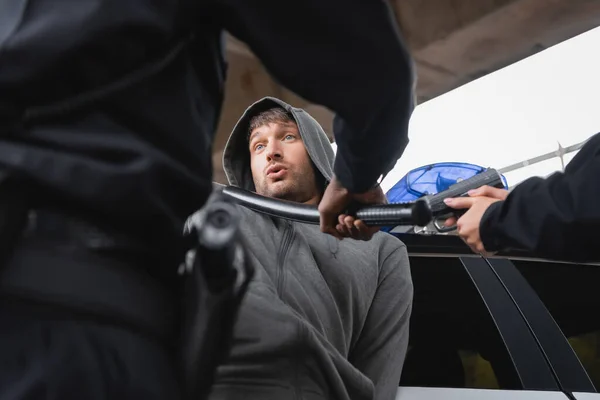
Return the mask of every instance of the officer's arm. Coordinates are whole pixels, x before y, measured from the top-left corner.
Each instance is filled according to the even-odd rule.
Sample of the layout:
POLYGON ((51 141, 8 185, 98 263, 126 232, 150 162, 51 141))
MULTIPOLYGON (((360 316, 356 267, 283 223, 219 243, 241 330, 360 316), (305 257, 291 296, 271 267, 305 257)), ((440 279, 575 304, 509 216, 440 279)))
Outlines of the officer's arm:
POLYGON ((363 192, 373 185, 381 174, 389 172, 406 147, 409 117, 414 107, 412 91, 414 81, 412 60, 400 36, 390 7, 385 0, 305 0, 289 3, 273 0, 219 0, 226 29, 250 46, 272 75, 287 87, 308 100, 326 106, 337 113, 334 130, 338 151, 335 163, 335 172, 342 184, 352 192, 363 192))
POLYGON ((581 167, 553 175, 547 179, 531 178, 516 187, 503 202, 494 203, 485 213, 480 225, 480 235, 486 251, 494 251, 509 248, 524 249, 540 257, 573 261, 600 261, 600 247, 597 239, 600 228, 600 149, 596 149, 596 154, 586 160, 581 167))

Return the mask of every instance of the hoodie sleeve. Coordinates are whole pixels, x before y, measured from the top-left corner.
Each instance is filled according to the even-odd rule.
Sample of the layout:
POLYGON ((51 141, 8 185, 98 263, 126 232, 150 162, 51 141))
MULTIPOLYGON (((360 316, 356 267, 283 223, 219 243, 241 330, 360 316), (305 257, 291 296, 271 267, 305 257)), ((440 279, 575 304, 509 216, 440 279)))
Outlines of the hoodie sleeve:
POLYGON ((283 5, 280 1, 272 0, 249 1, 245 0, 216 0, 220 6, 224 27, 236 37, 248 44, 272 75, 291 90, 310 101, 326 106, 335 112, 334 133, 338 148, 334 169, 337 177, 346 188, 355 193, 364 192, 374 185, 380 177, 392 169, 408 143, 408 122, 414 106, 413 88, 414 80, 412 59, 400 35, 389 4, 385 0, 357 1, 331 0, 305 0, 283 5))
POLYGON ((372 380, 375 390, 375 399, 380 400, 394 399, 396 394, 408 346, 409 328, 409 321, 412 309, 413 291, 413 286, 406 247, 402 245, 394 250, 384 261, 381 267, 378 287, 359 338, 349 357, 350 362, 359 370, 372 380))
POLYGON ((521 249, 540 257, 578 262, 595 261, 600 260, 600 248, 597 244, 597 233, 600 228, 600 154, 600 133, 587 143, 567 166, 564 173, 556 173, 545 179, 537 177, 531 178, 518 185, 509 195, 505 201, 494 203, 485 213, 480 224, 480 234, 485 248, 490 252, 512 248, 521 249))

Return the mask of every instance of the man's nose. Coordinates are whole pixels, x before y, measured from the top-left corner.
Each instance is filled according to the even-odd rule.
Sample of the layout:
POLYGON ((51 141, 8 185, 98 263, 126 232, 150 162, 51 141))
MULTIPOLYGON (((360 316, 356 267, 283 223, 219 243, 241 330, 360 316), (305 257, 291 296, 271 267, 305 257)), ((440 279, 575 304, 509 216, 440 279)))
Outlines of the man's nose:
POLYGON ((269 161, 283 158, 283 154, 280 147, 276 144, 272 143, 268 145, 267 150, 267 158, 269 161))

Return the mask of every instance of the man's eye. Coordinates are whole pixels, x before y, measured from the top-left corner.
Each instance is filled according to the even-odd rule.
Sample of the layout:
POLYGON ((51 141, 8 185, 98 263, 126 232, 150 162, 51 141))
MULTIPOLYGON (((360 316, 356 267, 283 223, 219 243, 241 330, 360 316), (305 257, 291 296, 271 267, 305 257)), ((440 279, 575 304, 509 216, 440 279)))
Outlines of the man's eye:
POLYGON ((265 146, 261 144, 257 144, 256 146, 255 144, 255 151, 259 150, 263 147, 265 146))
POLYGON ((295 136, 291 135, 286 135, 284 139, 287 140, 295 139, 295 136))

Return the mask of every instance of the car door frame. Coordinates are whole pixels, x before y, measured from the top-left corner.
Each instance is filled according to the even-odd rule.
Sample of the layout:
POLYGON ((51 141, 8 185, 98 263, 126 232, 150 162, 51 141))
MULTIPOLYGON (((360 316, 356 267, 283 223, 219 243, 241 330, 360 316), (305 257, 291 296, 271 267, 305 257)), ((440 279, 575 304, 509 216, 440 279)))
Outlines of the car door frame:
MULTIPOLYGON (((475 286, 493 321, 511 358, 515 370, 520 379, 523 390, 538 390, 561 391, 571 398, 573 392, 595 393, 596 389, 568 341, 535 291, 524 278, 510 259, 511 255, 486 258, 472 253, 469 249, 458 237, 451 235, 421 235, 401 234, 393 234, 406 244, 410 258, 419 257, 433 257, 458 258, 475 286)), ((526 253, 516 253, 513 257, 527 257, 526 253)))

